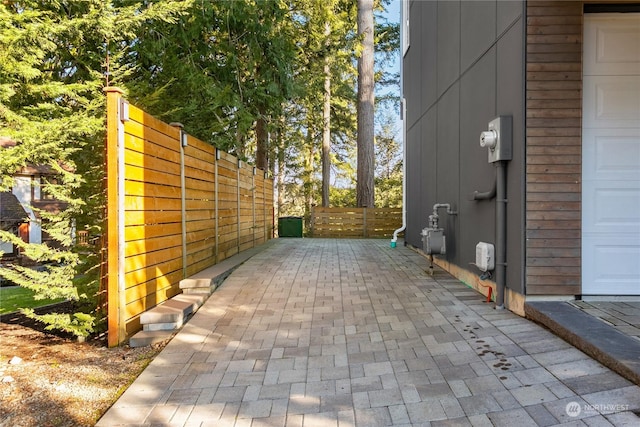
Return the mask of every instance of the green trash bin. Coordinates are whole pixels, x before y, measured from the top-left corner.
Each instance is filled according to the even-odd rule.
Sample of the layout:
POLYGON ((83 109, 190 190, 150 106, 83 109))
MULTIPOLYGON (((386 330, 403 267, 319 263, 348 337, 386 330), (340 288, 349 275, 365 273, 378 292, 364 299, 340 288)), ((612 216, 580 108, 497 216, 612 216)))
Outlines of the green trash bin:
POLYGON ((278 233, 279 237, 303 237, 302 217, 290 216, 288 217, 280 217, 278 220, 278 233))

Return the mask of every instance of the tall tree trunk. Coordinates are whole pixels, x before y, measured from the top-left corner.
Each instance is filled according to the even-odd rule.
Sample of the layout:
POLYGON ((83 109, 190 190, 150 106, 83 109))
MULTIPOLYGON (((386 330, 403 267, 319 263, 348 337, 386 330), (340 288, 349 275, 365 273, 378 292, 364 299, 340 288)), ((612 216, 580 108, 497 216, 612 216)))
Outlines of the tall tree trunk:
POLYGON ((259 117, 256 122, 256 126, 255 130, 256 136, 256 165, 258 169, 268 170, 268 137, 267 124, 265 118, 265 111, 264 107, 259 107, 259 117))
POLYGON ((324 88, 323 111, 323 127, 322 150, 322 207, 329 207, 330 203, 330 179, 331 161, 330 157, 331 145, 330 112, 331 114, 331 77, 330 62, 328 50, 331 27, 329 22, 325 22, 325 32, 327 52, 325 53, 324 64, 324 88))
POLYGON ((305 163, 304 177, 305 177, 304 187, 305 199, 305 212, 304 217, 307 227, 310 225, 311 211, 314 204, 313 178, 314 166, 314 160, 316 152, 316 149, 313 136, 313 125, 311 122, 311 117, 308 117, 309 125, 307 129, 307 135, 306 139, 308 151, 305 163))
POLYGON ((277 209, 278 217, 282 216, 282 207, 284 204, 284 189, 285 167, 285 150, 281 141, 282 135, 282 131, 283 130, 279 129, 277 138, 278 160, 277 189, 277 209))
POLYGON ((374 27, 373 6, 374 0, 357 0, 358 12, 358 34, 362 41, 362 53, 358 60, 358 90, 357 113, 357 179, 356 194, 358 207, 374 207, 374 105, 375 101, 374 86, 374 27))

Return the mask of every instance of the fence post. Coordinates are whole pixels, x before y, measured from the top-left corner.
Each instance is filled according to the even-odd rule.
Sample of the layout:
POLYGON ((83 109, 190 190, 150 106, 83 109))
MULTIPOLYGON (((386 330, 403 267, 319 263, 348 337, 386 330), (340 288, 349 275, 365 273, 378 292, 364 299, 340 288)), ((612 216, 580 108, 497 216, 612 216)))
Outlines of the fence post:
POLYGON ((107 121, 106 158, 107 194, 108 200, 118 201, 114 203, 108 203, 106 208, 107 222, 107 279, 108 323, 108 347, 118 346, 126 337, 125 321, 124 266, 124 177, 123 173, 124 165, 124 127, 123 122, 128 119, 128 106, 122 97, 123 91, 115 87, 106 87, 105 91, 107 95, 107 121))
POLYGON ((264 233, 264 242, 266 243, 269 239, 267 222, 267 211, 266 213, 267 205, 266 195, 267 179, 267 172, 263 170, 263 178, 262 182, 263 196, 262 201, 263 199, 263 206, 262 211, 263 215, 264 233))
POLYGON ((183 129, 183 124, 174 122, 169 125, 179 129, 179 142, 178 140, 180 151, 180 176, 181 198, 181 204, 182 252, 182 262, 183 278, 187 278, 187 244, 186 221, 186 188, 185 165, 185 148, 187 145, 187 135, 183 129))
POLYGON ((242 164, 242 160, 238 159, 237 162, 237 177, 236 181, 237 191, 237 253, 240 253, 241 231, 240 223, 241 219, 241 202, 240 179, 241 175, 240 171, 242 164))
POLYGON ((215 260, 216 264, 219 263, 219 237, 220 239, 219 231, 219 186, 218 165, 220 157, 220 151, 217 147, 215 150, 214 173, 214 191, 215 195, 214 195, 215 235, 215 260))
POLYGON ((253 217, 252 238, 252 247, 255 247, 255 235, 257 227, 256 222, 256 202, 255 197, 256 191, 255 193, 256 179, 255 180, 256 172, 256 168, 254 165, 253 169, 252 180, 252 213, 253 217))

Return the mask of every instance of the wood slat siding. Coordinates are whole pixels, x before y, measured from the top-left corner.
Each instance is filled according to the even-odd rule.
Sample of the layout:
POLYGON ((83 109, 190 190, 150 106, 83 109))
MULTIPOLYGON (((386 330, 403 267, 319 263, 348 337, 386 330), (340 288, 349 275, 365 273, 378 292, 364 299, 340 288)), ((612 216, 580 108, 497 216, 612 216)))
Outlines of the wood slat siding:
POLYGON ((180 292, 179 281, 231 256, 262 243, 273 236, 273 182, 263 172, 239 161, 233 156, 220 151, 216 160, 216 148, 187 134, 187 146, 181 149, 180 130, 156 119, 135 106, 129 105, 129 120, 119 125, 119 108, 122 92, 111 88, 108 92, 107 143, 107 205, 108 231, 107 235, 108 273, 103 279, 108 282, 108 304, 109 346, 119 345, 140 328, 140 314, 180 292), (121 125, 124 133, 122 140, 124 149, 123 204, 118 203, 118 146, 121 125), (119 217, 123 219, 124 242, 118 242, 119 217), (119 247, 123 249, 124 259, 120 264, 119 247))
POLYGON ((394 231, 402 226, 402 208, 331 208, 313 207, 311 220, 313 237, 324 238, 377 238, 392 237, 394 231))
POLYGON ((526 176, 526 294, 531 295, 576 295, 581 293, 581 171, 582 75, 583 3, 579 1, 527 1, 526 87, 526 118, 527 169, 526 176))

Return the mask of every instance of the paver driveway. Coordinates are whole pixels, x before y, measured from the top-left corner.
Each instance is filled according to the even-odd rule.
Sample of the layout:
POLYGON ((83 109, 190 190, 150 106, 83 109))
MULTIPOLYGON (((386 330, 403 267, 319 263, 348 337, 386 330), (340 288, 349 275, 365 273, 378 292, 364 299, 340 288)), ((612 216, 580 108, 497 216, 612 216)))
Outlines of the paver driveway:
POLYGON ((478 294, 444 272, 426 274, 427 260, 405 247, 390 248, 387 240, 281 239, 236 269, 97 424, 101 426, 128 425, 223 426, 372 426, 380 425, 545 426, 566 423, 578 426, 640 425, 640 389, 537 325, 505 310, 497 311, 478 294))

